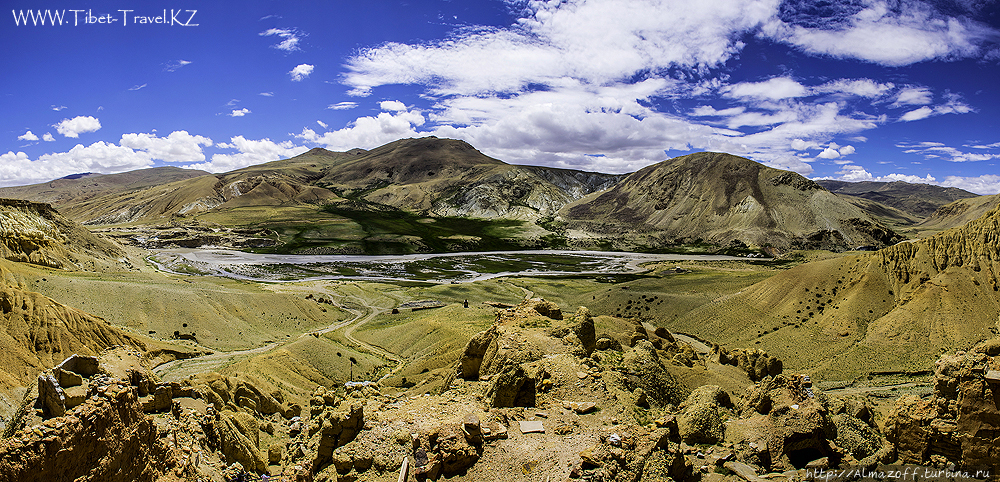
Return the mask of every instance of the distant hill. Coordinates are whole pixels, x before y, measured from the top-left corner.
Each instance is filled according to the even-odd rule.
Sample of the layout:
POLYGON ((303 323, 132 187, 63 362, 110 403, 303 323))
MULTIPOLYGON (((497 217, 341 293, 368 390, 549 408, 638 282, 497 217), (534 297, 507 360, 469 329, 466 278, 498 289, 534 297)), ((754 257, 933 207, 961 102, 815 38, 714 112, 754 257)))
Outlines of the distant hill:
POLYGON ((988 195, 984 196, 977 196, 958 200, 940 207, 917 227, 917 228, 933 232, 964 225, 1000 205, 1000 195, 988 195))
POLYGON ((879 373, 899 373, 924 370, 944 351, 962 350, 997 334, 1000 311, 1000 210, 995 208, 969 223, 914 242, 900 243, 876 252, 849 256, 801 265, 687 314, 668 325, 674 330, 706 336, 723 344, 764 349, 784 360, 786 369, 812 371, 826 378, 845 379, 879 373))
POLYGON ((920 219, 926 218, 936 211, 939 207, 960 199, 976 197, 977 195, 961 189, 952 187, 943 187, 925 184, 898 181, 892 182, 848 182, 822 179, 815 182, 832 192, 843 195, 862 198, 895 208, 920 219))
POLYGON ((24 199, 36 202, 53 204, 57 209, 62 209, 64 205, 81 202, 108 194, 119 194, 185 179, 189 179, 209 174, 203 171, 172 167, 159 167, 105 175, 88 173, 76 174, 51 181, 32 185, 0 188, 0 198, 24 199))
POLYGON ((796 173, 770 168, 744 158, 722 153, 705 152, 675 158, 645 168, 628 176, 612 188, 568 205, 559 212, 570 227, 596 237, 633 239, 638 244, 661 244, 706 242, 724 246, 735 244, 783 249, 801 248, 850 249, 860 246, 887 246, 902 238, 875 220, 867 213, 796 173))

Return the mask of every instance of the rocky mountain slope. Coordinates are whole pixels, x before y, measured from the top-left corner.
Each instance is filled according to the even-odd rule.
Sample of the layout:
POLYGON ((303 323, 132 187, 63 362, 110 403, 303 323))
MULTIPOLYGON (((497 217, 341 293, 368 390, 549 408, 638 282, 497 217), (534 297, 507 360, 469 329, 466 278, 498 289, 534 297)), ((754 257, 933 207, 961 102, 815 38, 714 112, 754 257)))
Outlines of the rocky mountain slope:
POLYGON ((673 329, 712 337, 728 345, 761 347, 782 358, 793 369, 810 369, 817 373, 847 378, 875 373, 901 373, 921 371, 943 351, 958 350, 993 336, 1000 331, 997 320, 1000 313, 1000 210, 994 209, 964 226, 950 229, 925 239, 895 245, 873 253, 861 254, 801 265, 685 315, 669 325, 673 329))
POLYGON ((864 245, 885 246, 902 239, 860 209, 798 174, 766 167, 750 160, 727 154, 706 152, 680 157, 647 167, 628 176, 610 189, 565 206, 559 215, 569 223, 569 227, 599 238, 632 238, 640 244, 665 245, 702 241, 723 246, 733 243, 759 247, 771 246, 780 249, 802 248, 849 249, 864 245))

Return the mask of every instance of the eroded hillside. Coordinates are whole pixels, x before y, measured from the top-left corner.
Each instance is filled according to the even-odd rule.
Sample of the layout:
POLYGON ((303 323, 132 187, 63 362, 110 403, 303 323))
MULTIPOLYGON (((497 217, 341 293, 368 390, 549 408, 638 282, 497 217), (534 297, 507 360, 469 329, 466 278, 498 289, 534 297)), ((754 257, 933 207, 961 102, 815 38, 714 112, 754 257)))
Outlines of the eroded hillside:
POLYGON ((757 346, 778 354, 794 369, 810 369, 829 378, 843 379, 883 372, 920 372, 943 351, 959 350, 999 333, 1000 297, 997 292, 1000 269, 1000 210, 994 209, 973 222, 918 241, 901 243, 879 251, 801 265, 685 315, 670 326, 681 331, 715 336, 719 341, 740 346, 757 346))

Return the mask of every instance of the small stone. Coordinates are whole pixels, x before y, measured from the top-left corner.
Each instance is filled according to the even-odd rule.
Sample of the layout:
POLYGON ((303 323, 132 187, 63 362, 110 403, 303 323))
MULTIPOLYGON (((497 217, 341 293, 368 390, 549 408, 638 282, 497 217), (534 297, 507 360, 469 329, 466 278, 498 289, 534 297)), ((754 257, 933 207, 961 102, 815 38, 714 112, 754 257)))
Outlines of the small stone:
POLYGON ((588 373, 582 371, 578 371, 576 374, 579 379, 585 379, 589 376, 588 373))
POLYGON ((519 421, 519 428, 522 434, 535 433, 545 433, 545 430, 542 424, 542 421, 519 421))

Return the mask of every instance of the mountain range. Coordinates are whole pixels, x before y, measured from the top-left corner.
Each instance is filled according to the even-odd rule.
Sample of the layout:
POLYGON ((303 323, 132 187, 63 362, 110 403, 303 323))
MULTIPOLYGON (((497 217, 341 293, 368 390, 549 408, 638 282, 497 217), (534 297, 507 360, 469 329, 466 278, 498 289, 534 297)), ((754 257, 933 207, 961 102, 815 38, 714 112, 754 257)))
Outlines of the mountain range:
MULTIPOLYGON (((370 150, 354 149, 339 153, 317 148, 298 156, 219 174, 165 167, 108 175, 79 175, 30 186, 0 188, 0 196, 50 203, 68 218, 89 226, 143 228, 154 226, 234 228, 270 232, 272 252, 369 253, 561 247, 636 250, 763 250, 775 253, 806 247, 839 250, 888 246, 916 232, 927 234, 960 224, 985 211, 973 194, 958 189, 906 183, 845 183, 833 181, 812 181, 792 172, 773 169, 741 157, 718 153, 699 153, 668 160, 623 176, 534 166, 511 165, 485 155, 464 141, 428 137, 399 140, 370 150)), ((196 235, 186 245, 198 245, 196 235)))

